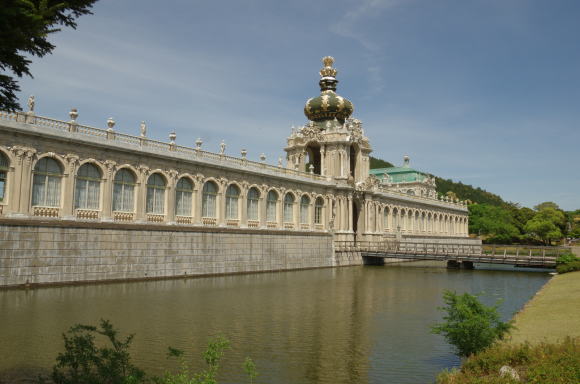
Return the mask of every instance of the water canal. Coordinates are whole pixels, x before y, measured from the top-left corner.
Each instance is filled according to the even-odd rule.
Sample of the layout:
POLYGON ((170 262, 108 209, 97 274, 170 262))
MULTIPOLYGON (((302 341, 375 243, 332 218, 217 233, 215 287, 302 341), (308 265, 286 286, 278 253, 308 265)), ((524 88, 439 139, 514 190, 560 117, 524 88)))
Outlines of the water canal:
POLYGON ((231 340, 232 348, 225 356, 220 383, 245 383, 241 365, 246 356, 253 357, 260 373, 258 383, 280 384, 285 383, 432 383, 437 372, 446 367, 458 365, 459 361, 441 337, 429 334, 429 326, 440 318, 441 293, 445 289, 475 293, 485 291, 484 301, 490 304, 499 298, 505 299, 500 311, 506 319, 522 307, 549 278, 548 273, 500 271, 459 271, 406 265, 394 266, 353 267, 173 280, 0 291, 0 383, 8 382, 8 378, 50 367, 62 346, 61 333, 76 322, 96 324, 99 318, 109 319, 124 333, 135 333, 133 355, 137 364, 151 373, 159 373, 175 364, 166 360, 166 346, 187 349, 196 370, 202 367, 200 356, 210 335, 224 334, 231 340))

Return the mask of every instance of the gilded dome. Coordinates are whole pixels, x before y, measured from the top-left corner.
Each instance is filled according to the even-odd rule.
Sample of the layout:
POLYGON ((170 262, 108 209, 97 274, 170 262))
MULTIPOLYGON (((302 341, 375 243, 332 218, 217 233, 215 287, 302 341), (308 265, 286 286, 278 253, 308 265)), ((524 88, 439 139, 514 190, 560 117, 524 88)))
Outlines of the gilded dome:
POLYGON ((339 81, 335 78, 337 71, 332 65, 334 61, 333 57, 328 56, 323 58, 324 68, 320 70, 321 79, 319 83, 321 90, 320 96, 308 100, 304 108, 304 113, 309 120, 316 121, 332 120, 335 118, 342 123, 353 113, 354 107, 352 103, 347 99, 342 97, 336 93, 336 85, 339 81))

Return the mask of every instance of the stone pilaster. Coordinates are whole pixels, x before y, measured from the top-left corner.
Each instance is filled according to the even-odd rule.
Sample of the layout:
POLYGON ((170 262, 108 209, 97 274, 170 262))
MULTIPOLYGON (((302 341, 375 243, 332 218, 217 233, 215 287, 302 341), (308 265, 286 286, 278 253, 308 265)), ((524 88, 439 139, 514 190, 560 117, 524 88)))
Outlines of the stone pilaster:
POLYGON ((137 222, 142 222, 146 221, 146 201, 147 187, 146 189, 147 180, 151 170, 148 166, 140 165, 138 168, 139 173, 138 176, 137 185, 135 186, 137 198, 136 200, 135 215, 137 222))
POLYGON ((76 175, 79 165, 79 157, 75 155, 69 154, 65 156, 66 163, 64 176, 63 181, 63 191, 62 196, 63 200, 61 203, 62 208, 62 212, 61 216, 66 219, 70 219, 74 218, 74 214, 75 186, 76 175))
POLYGON ((102 209, 101 216, 102 220, 107 221, 112 221, 113 217, 112 210, 113 196, 114 176, 116 171, 116 167, 117 163, 111 160, 106 160, 104 164, 106 168, 106 171, 101 191, 103 195, 102 198, 102 209))

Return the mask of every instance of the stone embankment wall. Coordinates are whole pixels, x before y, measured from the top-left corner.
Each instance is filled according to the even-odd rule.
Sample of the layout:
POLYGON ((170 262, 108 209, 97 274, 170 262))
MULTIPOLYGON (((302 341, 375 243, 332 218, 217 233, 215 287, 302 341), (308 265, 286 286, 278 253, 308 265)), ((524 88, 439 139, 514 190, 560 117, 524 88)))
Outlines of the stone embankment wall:
POLYGON ((232 230, 225 228, 203 229, 194 231, 181 228, 169 229, 165 226, 157 228, 150 225, 127 225, 120 228, 119 224, 67 223, 29 223, 16 224, 0 223, 0 286, 10 286, 118 280, 141 279, 283 270, 362 264, 361 258, 343 256, 335 258, 332 248, 332 235, 283 231, 232 230))

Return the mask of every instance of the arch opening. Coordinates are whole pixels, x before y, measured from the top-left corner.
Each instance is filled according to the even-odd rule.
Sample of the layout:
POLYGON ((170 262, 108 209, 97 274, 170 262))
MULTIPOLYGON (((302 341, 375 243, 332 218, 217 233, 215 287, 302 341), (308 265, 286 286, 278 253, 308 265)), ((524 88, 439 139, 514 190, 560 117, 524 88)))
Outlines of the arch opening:
POLYGON ((305 171, 310 173, 310 165, 314 166, 313 167, 313 173, 316 174, 321 175, 322 168, 321 167, 321 148, 320 144, 316 143, 311 143, 306 147, 306 151, 308 158, 308 162, 306 163, 306 167, 305 171))

